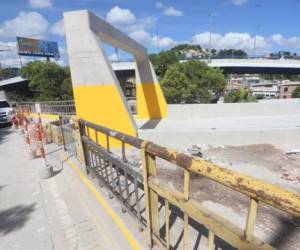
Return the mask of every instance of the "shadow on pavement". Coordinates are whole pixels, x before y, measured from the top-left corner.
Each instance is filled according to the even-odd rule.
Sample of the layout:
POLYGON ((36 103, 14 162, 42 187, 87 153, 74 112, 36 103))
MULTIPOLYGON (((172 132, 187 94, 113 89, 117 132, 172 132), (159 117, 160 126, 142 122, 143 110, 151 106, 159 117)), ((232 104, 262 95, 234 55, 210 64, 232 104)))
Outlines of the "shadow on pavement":
POLYGON ((28 220, 30 219, 30 215, 35 209, 36 204, 34 202, 33 204, 24 206, 25 205, 18 205, 8 209, 4 210, 0 210, 0 235, 5 235, 10 233, 23 227, 27 221, 28 220))
POLYGON ((1 124, 0 127, 0 144, 4 142, 5 137, 6 137, 11 133, 13 132, 11 128, 11 125, 9 124, 1 124))
POLYGON ((6 187, 8 185, 0 185, 0 191, 6 187))
MULTIPOLYGON (((291 246, 296 244, 292 241, 298 238, 300 232, 299 228, 300 224, 300 219, 295 217, 292 218, 288 219, 284 218, 280 218, 280 222, 279 231, 275 233, 277 233, 276 237, 273 237, 270 243, 270 245, 271 245, 277 249, 286 249, 291 246)), ((299 245, 297 247, 292 249, 298 249, 299 245)))
MULTIPOLYGON (((197 238, 195 242, 190 242, 191 247, 195 250, 199 248, 200 246, 201 237, 208 238, 208 229, 201 224, 190 217, 189 218, 189 223, 190 227, 194 229, 197 234, 197 238)), ((178 219, 181 223, 183 223, 183 212, 181 211, 176 207, 171 204, 170 205, 170 211, 171 211, 169 219, 170 227, 170 231, 178 219)), ((215 249, 230 250, 234 250, 235 248, 231 246, 223 240, 217 236, 215 236, 215 249)), ((175 244, 171 246, 171 249, 174 250, 180 249, 180 245, 183 241, 183 237, 184 231, 182 230, 177 239, 175 244)), ((165 238, 166 231, 166 227, 165 222, 162 227, 160 229, 160 236, 161 238, 165 238)))

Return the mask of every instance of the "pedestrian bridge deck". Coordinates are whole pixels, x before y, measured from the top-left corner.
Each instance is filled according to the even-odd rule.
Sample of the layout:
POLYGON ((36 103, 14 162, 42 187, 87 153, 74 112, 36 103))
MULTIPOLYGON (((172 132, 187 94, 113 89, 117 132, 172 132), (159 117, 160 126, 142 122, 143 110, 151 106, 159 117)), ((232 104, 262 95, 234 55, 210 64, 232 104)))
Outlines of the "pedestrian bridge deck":
POLYGON ((147 245, 143 233, 139 232, 134 219, 127 213, 121 213, 120 207, 115 200, 109 200, 106 192, 93 192, 94 185, 84 176, 78 175, 77 165, 72 167, 66 161, 62 166, 59 158, 62 151, 52 144, 46 147, 47 161, 55 166, 56 175, 48 179, 42 180, 39 176, 39 171, 42 165, 40 159, 26 160, 26 151, 23 141, 23 137, 10 128, 0 128, 0 165, 1 169, 0 182, 0 249, 29 249, 33 250, 46 249, 146 249, 147 245), (109 207, 106 206, 109 201, 109 207))

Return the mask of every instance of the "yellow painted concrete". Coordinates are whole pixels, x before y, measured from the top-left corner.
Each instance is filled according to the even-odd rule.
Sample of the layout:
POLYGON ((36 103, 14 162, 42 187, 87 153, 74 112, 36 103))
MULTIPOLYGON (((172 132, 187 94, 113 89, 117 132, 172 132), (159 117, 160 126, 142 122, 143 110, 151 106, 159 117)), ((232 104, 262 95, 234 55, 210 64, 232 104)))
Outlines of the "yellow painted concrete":
MULTIPOLYGON (((91 86, 74 86, 73 88, 75 103, 76 107, 77 117, 91 122, 97 124, 107 127, 114 130, 122 132, 129 135, 135 136, 137 135, 136 130, 130 118, 130 114, 128 113, 120 95, 119 91, 115 85, 93 85, 91 86)), ((110 139, 110 146, 116 148, 121 146, 120 142, 114 139, 110 139)), ((105 137, 99 135, 100 144, 105 146, 105 137)), ((94 131, 90 131, 91 137, 95 137, 94 131)))
MULTIPOLYGON (((51 121, 59 120, 59 115, 49 114, 41 114, 41 118, 43 121, 43 119, 51 121)), ((38 119, 38 114, 36 113, 32 113, 29 115, 33 118, 38 119)))
POLYGON ((159 83, 144 83, 140 84, 136 84, 137 105, 137 114, 136 118, 139 119, 159 119, 163 118, 167 116, 167 104, 163 93, 161 87, 159 83))

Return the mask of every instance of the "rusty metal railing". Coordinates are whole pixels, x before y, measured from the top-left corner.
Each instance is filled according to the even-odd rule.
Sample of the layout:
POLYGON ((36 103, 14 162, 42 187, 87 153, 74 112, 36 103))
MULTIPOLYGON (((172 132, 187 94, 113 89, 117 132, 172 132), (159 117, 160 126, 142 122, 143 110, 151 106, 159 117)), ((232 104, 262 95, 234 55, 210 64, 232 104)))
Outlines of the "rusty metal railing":
POLYGON ((163 248, 170 249, 170 243, 172 236, 170 232, 170 213, 176 210, 183 213, 183 249, 189 249, 189 224, 192 219, 208 229, 208 249, 214 249, 216 237, 220 238, 233 247, 240 249, 273 249, 272 246, 254 237, 254 230, 259 202, 275 208, 295 217, 300 217, 300 196, 282 188, 234 171, 219 167, 207 161, 198 159, 182 153, 112 130, 83 120, 79 120, 80 130, 83 146, 87 170, 98 178, 100 186, 107 186, 111 192, 110 198, 115 195, 129 212, 138 219, 140 225, 146 225, 149 243, 150 247, 155 243, 163 248), (245 228, 243 230, 225 220, 224 218, 205 207, 191 197, 189 190, 191 173, 207 178, 249 198, 250 203, 245 228), (160 180, 157 175, 157 158, 163 159, 184 170, 183 185, 183 190, 180 191, 160 180), (142 158, 142 173, 133 167, 126 155, 126 144, 140 150, 142 158), (110 145, 111 139, 118 140, 121 144, 121 156, 115 155, 110 145), (159 220, 159 210, 164 206, 165 233, 162 235, 159 220), (100 144, 100 133, 103 139, 100 144), (134 198, 129 194, 136 194, 134 198))
POLYGON ((209 229, 208 244, 208 249, 214 249, 214 239, 216 235, 221 238, 234 247, 241 249, 273 249, 271 246, 255 238, 253 235, 258 204, 262 202, 296 217, 300 217, 300 196, 277 186, 269 184, 249 176, 219 167, 209 162, 203 160, 199 160, 192 157, 155 144, 151 142, 144 142, 142 147, 143 163, 143 171, 147 212, 148 232, 149 241, 151 246, 153 241, 165 248, 170 249, 169 210, 169 203, 173 204, 181 210, 184 214, 184 230, 183 243, 184 249, 188 249, 188 222, 190 217, 196 220, 209 229), (190 198, 189 190, 191 172, 206 177, 231 189, 241 193, 249 197, 250 201, 246 226, 242 233, 232 225, 207 209, 202 206, 196 201, 190 198), (157 179, 156 162, 156 157, 161 158, 184 169, 184 180, 182 192, 171 188, 157 179), (160 237, 159 233, 158 218, 158 196, 162 197, 165 201, 165 219, 166 229, 165 238, 160 237))
POLYGON ((141 230, 146 226, 146 220, 143 214, 145 211, 145 207, 143 203, 144 195, 143 178, 138 166, 131 163, 126 156, 126 147, 129 145, 135 148, 140 149, 143 141, 138 138, 123 134, 109 129, 105 127, 81 120, 78 121, 83 147, 83 151, 85 160, 86 170, 98 179, 100 188, 104 186, 109 189, 109 197, 111 200, 114 196, 121 202, 122 212, 127 211, 138 220, 138 229, 141 230), (119 141, 121 144, 121 154, 113 153, 110 143, 112 139, 119 141), (102 137, 104 136, 102 143, 100 143, 100 137, 102 137))

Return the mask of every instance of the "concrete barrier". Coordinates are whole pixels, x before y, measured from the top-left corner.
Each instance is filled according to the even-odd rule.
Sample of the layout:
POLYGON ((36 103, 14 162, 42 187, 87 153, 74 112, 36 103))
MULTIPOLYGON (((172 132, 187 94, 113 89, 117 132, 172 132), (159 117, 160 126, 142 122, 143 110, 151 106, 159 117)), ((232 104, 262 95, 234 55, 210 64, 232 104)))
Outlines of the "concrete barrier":
POLYGON ((267 130, 249 130, 221 131, 205 131, 191 132, 187 131, 185 132, 147 131, 140 132, 140 137, 147 140, 154 141, 159 144, 169 147, 174 147, 178 149, 186 149, 196 144, 205 148, 209 146, 217 147, 218 146, 231 145, 235 146, 257 144, 272 144, 284 150, 289 150, 293 148, 300 148, 300 128, 298 129, 267 130))
POLYGON ((259 103, 241 103, 219 104, 180 104, 168 105, 168 118, 159 121, 153 129, 139 129, 138 133, 141 138, 153 141, 164 146, 179 148, 187 148, 194 144, 202 145, 202 147, 211 146, 234 145, 243 145, 267 143, 275 145, 280 148, 287 150, 300 147, 300 100, 293 100, 279 101, 277 100, 259 103))
POLYGON ((262 116, 285 115, 291 115, 300 114, 300 100, 299 99, 295 100, 292 100, 268 102, 248 103, 235 103, 213 104, 169 104, 167 108, 168 108, 168 119, 183 119, 217 117, 233 117, 256 116, 262 116))

